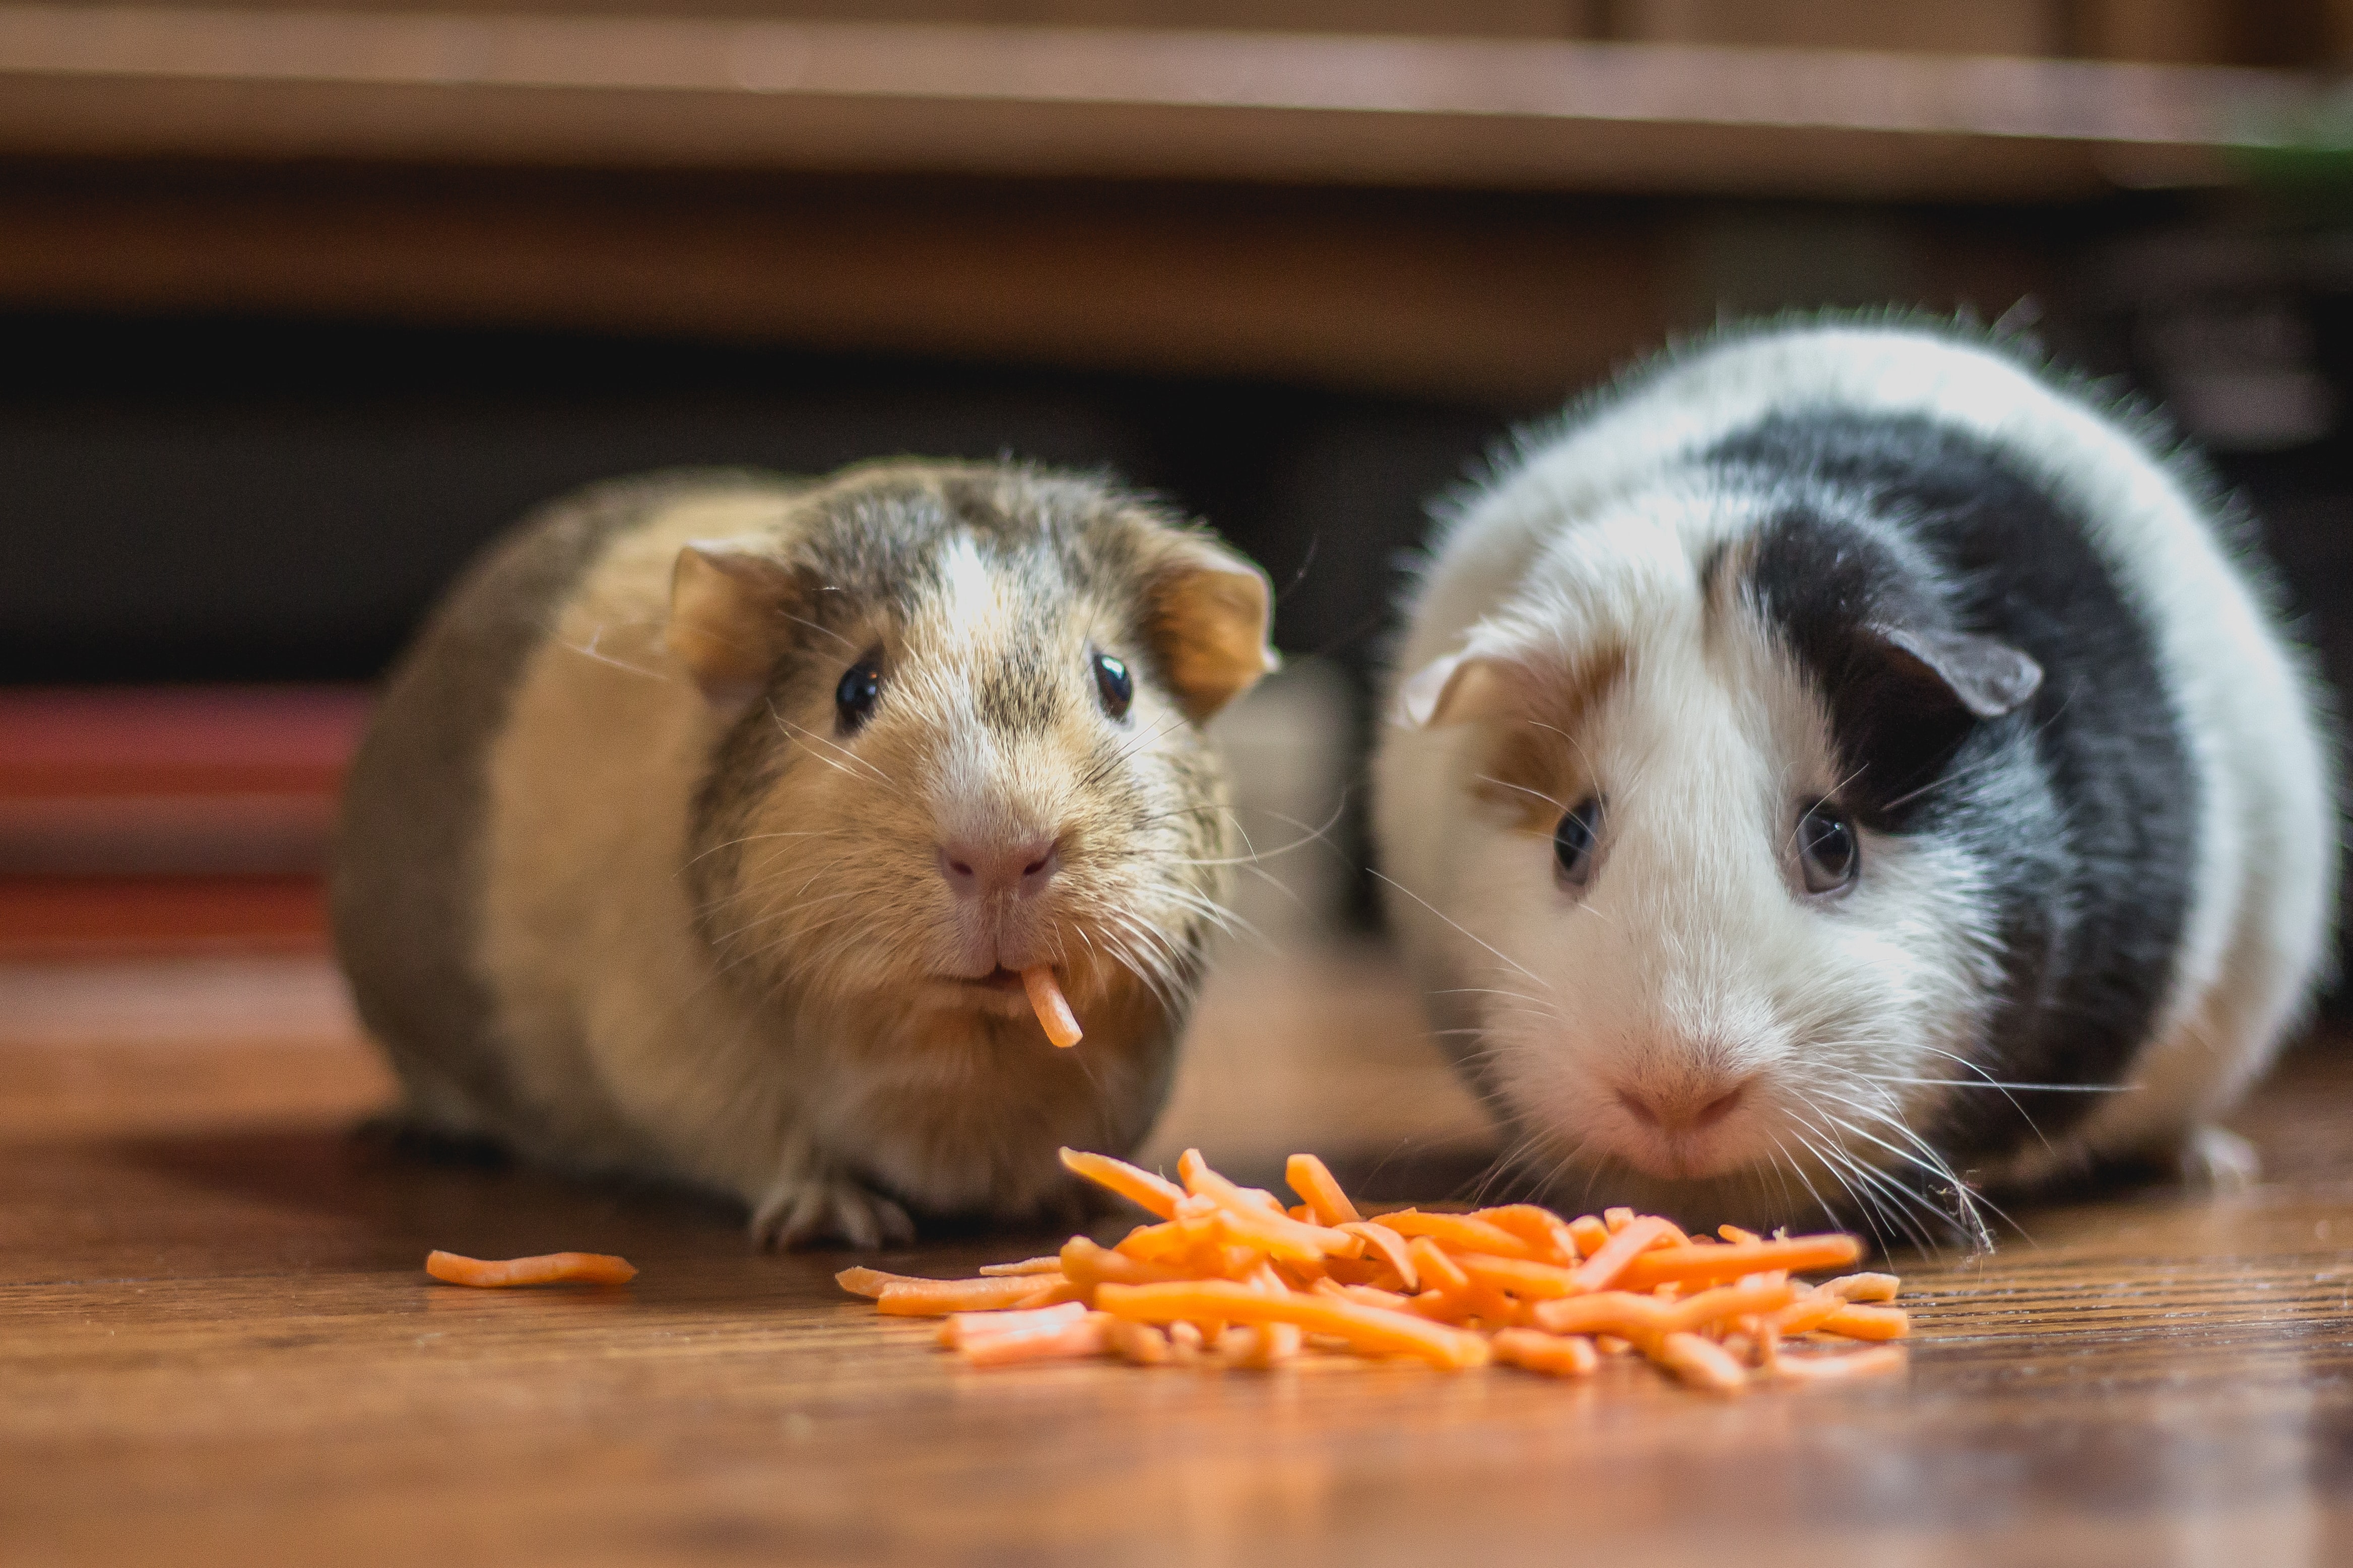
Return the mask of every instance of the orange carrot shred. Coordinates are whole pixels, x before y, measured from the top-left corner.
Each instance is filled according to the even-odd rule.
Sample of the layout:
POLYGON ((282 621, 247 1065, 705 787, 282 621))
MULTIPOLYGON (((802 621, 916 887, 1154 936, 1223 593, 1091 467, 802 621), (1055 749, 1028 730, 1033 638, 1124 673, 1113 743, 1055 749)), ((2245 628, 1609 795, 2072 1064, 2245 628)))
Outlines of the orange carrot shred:
POLYGON ((1050 966, 1039 964, 1022 970, 1021 977, 1027 995, 1040 1025, 1050 1042, 1057 1047, 1075 1047, 1083 1037, 1080 1026, 1050 966))
POLYGON ((1846 1301, 1869 1303, 1891 1301, 1900 1290, 1900 1280, 1893 1274, 1864 1272, 1822 1281, 1816 1289, 1820 1291, 1836 1295, 1846 1301))
POLYGON ((1721 1346, 1695 1333, 1681 1332, 1667 1334, 1655 1359, 1690 1385, 1710 1392, 1729 1394, 1742 1392, 1747 1384, 1747 1373, 1734 1356, 1721 1346))
POLYGON ((1285 1183, 1303 1200, 1314 1221, 1332 1227, 1364 1218, 1323 1161, 1312 1154, 1297 1153, 1291 1156, 1285 1169, 1285 1183))
POLYGON ((1559 1376, 1583 1376, 1597 1369, 1599 1356, 1589 1338, 1557 1336, 1525 1328, 1511 1328, 1496 1332, 1490 1342, 1495 1359, 1527 1370, 1559 1376))
POLYGON ((1058 1277, 1029 1275, 1001 1278, 956 1280, 895 1280, 882 1287, 877 1297, 877 1309, 887 1314, 905 1316, 942 1316, 955 1312, 1013 1307, 1036 1295, 1051 1283, 1060 1283, 1058 1277))
POLYGON ((1178 1187, 1157 1175, 1106 1155, 1062 1148, 1059 1153, 1063 1167, 1138 1205, 1164 1221, 1174 1217, 1176 1202, 1185 1194, 1178 1187))
POLYGON ((1407 1240, 1392 1228, 1377 1221, 1342 1222, 1340 1228, 1359 1237, 1398 1274, 1405 1292, 1411 1293, 1419 1290, 1419 1275, 1412 1262, 1407 1240))
POLYGON ((1657 1216, 1629 1216, 1625 1224, 1616 1228, 1606 1244, 1577 1266, 1573 1277, 1579 1290, 1604 1290, 1618 1283, 1640 1256, 1672 1227, 1670 1222, 1657 1216))
POLYGON ((1047 1255, 1010 1263, 982 1265, 977 1272, 984 1277, 1006 1277, 1031 1274, 1052 1273, 1060 1270, 1060 1260, 1053 1255, 1047 1255))
POLYGON ((427 1273, 445 1283, 480 1288, 505 1288, 559 1283, 622 1284, 633 1279, 639 1270, 617 1256, 571 1252, 532 1256, 501 1260, 477 1259, 437 1249, 429 1252, 425 1264, 427 1273))
MULTIPOLYGON (((1665 1282, 1693 1283, 1726 1281, 1771 1268, 1807 1273, 1850 1264, 1861 1257, 1862 1245, 1855 1237, 1834 1234, 1746 1244, 1725 1244, 1710 1247, 1665 1247, 1629 1259, 1615 1281, 1630 1289, 1648 1289, 1665 1282)), ((1621 1231, 1612 1241, 1613 1246, 1628 1233, 1621 1231)))
POLYGON ((1906 1363, 1906 1354, 1901 1347, 1883 1344, 1867 1350, 1825 1354, 1781 1354, 1771 1366, 1774 1376, 1798 1381, 1817 1381, 1875 1375, 1901 1370, 1906 1363))

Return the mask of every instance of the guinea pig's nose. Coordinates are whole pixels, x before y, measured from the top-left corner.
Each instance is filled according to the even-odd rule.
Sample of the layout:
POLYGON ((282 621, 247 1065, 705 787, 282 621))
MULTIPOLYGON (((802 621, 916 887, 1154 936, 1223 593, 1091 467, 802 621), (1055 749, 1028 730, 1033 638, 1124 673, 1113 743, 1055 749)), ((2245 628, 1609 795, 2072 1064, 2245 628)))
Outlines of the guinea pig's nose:
POLYGON ((1039 838, 1018 843, 950 841, 938 846, 938 864, 943 878, 959 896, 977 898, 1009 893, 1018 897, 1030 897, 1042 890, 1059 869, 1059 846, 1053 838, 1039 838))
POLYGON ((1669 1134, 1703 1131, 1716 1124, 1736 1109, 1746 1091, 1746 1080, 1730 1081, 1711 1075, 1667 1086, 1621 1087, 1617 1091, 1618 1101, 1641 1123, 1669 1134))

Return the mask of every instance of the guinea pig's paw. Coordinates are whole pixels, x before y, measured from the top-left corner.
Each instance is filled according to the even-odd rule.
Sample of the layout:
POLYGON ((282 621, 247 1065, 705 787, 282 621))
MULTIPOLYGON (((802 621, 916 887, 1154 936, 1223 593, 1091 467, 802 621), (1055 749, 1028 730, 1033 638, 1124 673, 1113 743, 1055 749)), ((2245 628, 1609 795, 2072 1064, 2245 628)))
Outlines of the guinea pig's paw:
POLYGON ((755 1207, 752 1226, 753 1237, 762 1246, 782 1250, 796 1250, 835 1240, 863 1250, 912 1243, 916 1237, 913 1223, 902 1205, 866 1188, 847 1176, 797 1173, 776 1182, 755 1207))
POLYGON ((2216 1194, 2226 1194, 2244 1192, 2255 1184, 2261 1175, 2261 1158, 2249 1140, 2219 1127, 2208 1126, 2194 1130, 2183 1142, 2179 1157, 2180 1173, 2185 1184, 2216 1194))

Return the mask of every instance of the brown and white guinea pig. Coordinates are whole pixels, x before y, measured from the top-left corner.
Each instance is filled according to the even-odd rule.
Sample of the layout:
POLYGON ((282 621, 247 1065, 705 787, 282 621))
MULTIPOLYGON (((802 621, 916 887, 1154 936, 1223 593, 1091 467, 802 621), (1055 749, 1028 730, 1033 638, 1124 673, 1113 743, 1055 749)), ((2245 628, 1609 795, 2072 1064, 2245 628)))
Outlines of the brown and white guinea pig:
POLYGON ((2252 1155, 2213 1126, 2297 1021, 2328 943, 2338 830, 2314 683, 2283 635, 2236 518, 2200 471, 2006 349, 1940 324, 1847 319, 1736 329, 1644 367, 1530 437, 1446 526, 1415 594, 1377 775, 1377 833, 1401 937, 1459 1064, 1507 1124, 1520 1165, 1552 1185, 1715 1219, 1801 1220, 1825 1208, 1897 1237, 1985 1237, 1978 1195, 2154 1156, 2225 1176, 2252 1155))
POLYGON ((1067 1202, 1059 1144, 1126 1152, 1161 1107, 1230 854, 1223 773, 1200 726, 1271 666, 1267 581, 1252 564, 1156 506, 1095 479, 1012 466, 905 462, 856 468, 818 483, 709 472, 609 483, 553 505, 471 569, 397 667, 350 776, 332 887, 335 939, 365 1025, 389 1053, 419 1130, 497 1142, 558 1167, 688 1184, 741 1198, 764 1241, 904 1240, 916 1213, 1015 1220, 1067 1202), (1050 963, 1086 1030, 1076 1049, 1055 1049, 1024 1000, 1018 971, 1050 963))

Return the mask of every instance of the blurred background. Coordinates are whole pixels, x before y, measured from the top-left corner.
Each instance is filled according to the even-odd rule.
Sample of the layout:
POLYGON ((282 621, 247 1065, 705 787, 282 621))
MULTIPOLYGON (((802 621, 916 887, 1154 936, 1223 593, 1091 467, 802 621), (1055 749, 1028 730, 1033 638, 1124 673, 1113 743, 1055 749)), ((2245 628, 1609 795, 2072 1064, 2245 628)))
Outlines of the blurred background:
MULTIPOLYGON (((79 973, 76 1007, 174 1027, 205 1016, 208 969, 142 991, 121 961, 261 955, 274 1000, 236 1015, 348 1033, 324 953, 318 874, 338 779, 376 678, 439 586, 523 508, 586 479, 654 467, 719 462, 814 472, 881 453, 1022 457, 1112 470, 1208 518, 1273 574, 1289 672, 1221 722, 1268 864, 1241 897, 1267 950, 1345 943, 1373 928, 1359 819, 1367 672, 1425 512, 1503 433, 1668 339, 1735 313, 1889 301, 2000 321, 2164 405, 2253 500, 2311 637, 2341 683, 2353 673, 2345 525, 2353 467, 2343 436, 2353 338, 2353 0, 442 0, 432 12, 317 0, 250 8, 0 5, 0 1007, 21 1034, 79 973)), ((1211 999, 1235 1040, 1263 1030, 1281 1003, 1247 988, 1211 999)), ((1410 1043, 1408 1012, 1393 1005, 1324 1026, 1410 1043)))

